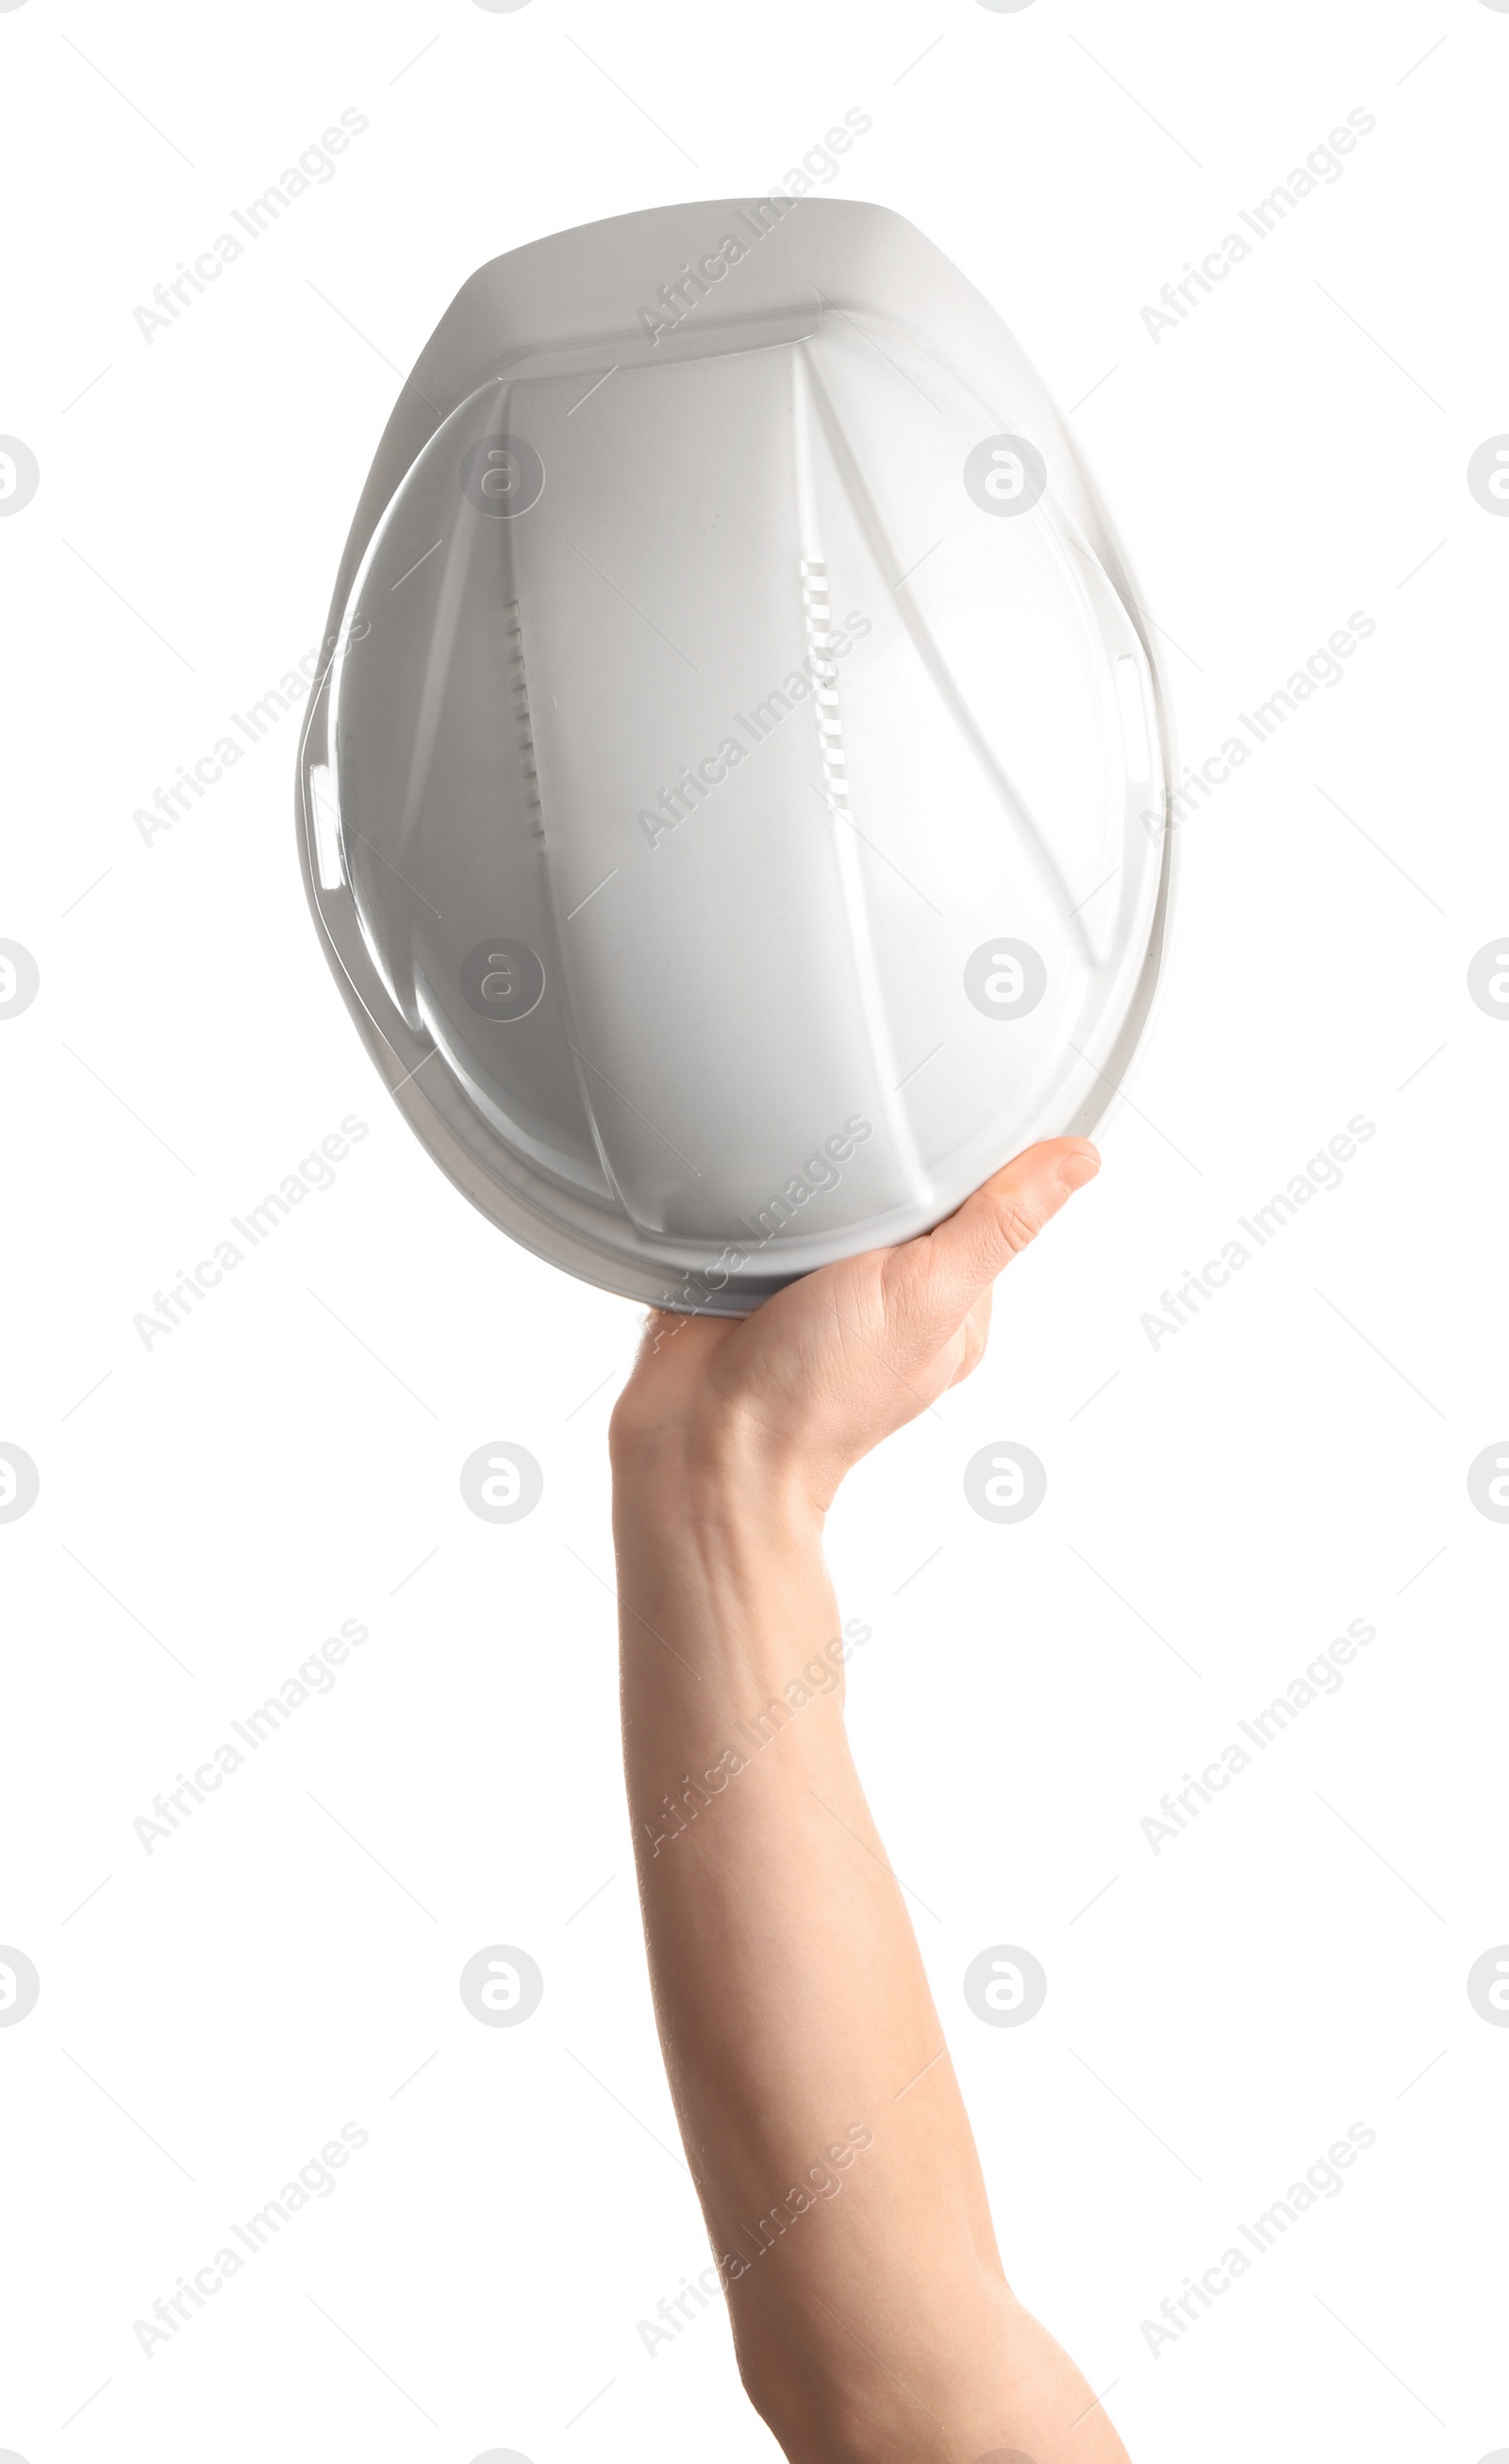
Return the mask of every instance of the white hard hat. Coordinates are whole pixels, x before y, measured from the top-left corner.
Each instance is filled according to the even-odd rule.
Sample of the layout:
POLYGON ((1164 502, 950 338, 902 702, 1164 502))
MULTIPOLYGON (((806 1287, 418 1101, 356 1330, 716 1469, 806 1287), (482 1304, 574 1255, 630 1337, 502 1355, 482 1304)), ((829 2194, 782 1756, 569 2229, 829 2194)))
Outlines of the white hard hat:
POLYGON ((393 1096, 449 1177, 516 1240, 585 1279, 643 1302, 737 1315, 811 1267, 931 1227, 1024 1144, 1096 1127, 1144 1034, 1167 931, 1174 833, 1164 825, 1173 767, 1165 690, 1120 547, 1060 418, 994 311, 911 225, 882 208, 769 198, 668 207, 563 232, 494 260, 467 281, 421 356, 384 434, 344 554, 299 765, 300 836, 309 894, 332 968, 393 1096))

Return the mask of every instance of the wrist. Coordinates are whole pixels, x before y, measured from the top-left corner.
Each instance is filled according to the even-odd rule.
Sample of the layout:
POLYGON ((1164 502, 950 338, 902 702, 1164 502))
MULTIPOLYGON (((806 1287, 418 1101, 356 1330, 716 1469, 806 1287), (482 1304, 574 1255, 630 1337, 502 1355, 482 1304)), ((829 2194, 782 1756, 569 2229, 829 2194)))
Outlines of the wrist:
POLYGON ((609 1429, 616 1521, 682 1528, 693 1522, 730 1533, 743 1529, 767 1545, 820 1549, 825 1508, 808 1466, 787 1442, 774 1441, 753 1420, 721 1407, 704 1409, 692 1418, 650 1423, 621 1405, 609 1429))

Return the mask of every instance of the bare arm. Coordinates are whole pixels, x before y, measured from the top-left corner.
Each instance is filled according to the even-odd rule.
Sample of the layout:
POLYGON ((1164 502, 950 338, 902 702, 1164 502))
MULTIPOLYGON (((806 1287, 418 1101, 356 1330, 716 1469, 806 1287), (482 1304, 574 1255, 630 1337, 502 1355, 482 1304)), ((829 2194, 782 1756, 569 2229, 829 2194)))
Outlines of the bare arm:
POLYGON ((1083 1141, 1030 1149, 930 1237, 807 1277, 743 1321, 654 1317, 612 1427, 626 1766, 658 2023, 681 2130, 727 2293, 744 2385, 794 2464, 1126 2464, 1125 2452, 1079 2372, 1010 2294, 997 2251, 977 2153, 904 1905, 863 1798, 843 1730, 843 1626, 821 1553, 822 1519, 850 1464, 972 1368, 985 1346, 993 1277, 1098 1165, 1083 1141))

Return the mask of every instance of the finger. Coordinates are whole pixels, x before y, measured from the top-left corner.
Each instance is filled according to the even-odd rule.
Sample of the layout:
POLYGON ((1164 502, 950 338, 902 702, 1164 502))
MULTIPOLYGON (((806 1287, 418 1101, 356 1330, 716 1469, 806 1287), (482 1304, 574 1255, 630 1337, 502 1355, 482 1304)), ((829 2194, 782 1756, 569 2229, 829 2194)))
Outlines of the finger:
POLYGON ((956 1213, 914 1247, 921 1252, 927 1307, 957 1321, 1074 1194, 1099 1172, 1099 1155, 1086 1139, 1063 1139, 1042 1142, 1025 1151, 986 1182, 956 1213))

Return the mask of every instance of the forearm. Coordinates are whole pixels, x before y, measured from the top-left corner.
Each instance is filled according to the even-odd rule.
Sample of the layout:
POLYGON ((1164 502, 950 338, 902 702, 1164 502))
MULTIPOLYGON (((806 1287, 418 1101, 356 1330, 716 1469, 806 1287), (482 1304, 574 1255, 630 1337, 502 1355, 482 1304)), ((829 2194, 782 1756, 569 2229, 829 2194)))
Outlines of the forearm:
MULTIPOLYGON (((745 2384, 793 2457, 972 2458, 1015 2443, 1041 2464, 1056 2464, 1071 2423, 1094 2403, 1085 2384, 1011 2299, 1002 2274, 973 2142, 904 1904, 859 1788, 842 1724, 842 1625, 821 1554, 819 1516, 800 1489, 756 1460, 709 1460, 641 1443, 621 1449, 615 1476, 626 1765, 657 2014, 688 2157, 724 2275, 745 2384)), ((1099 2415, 1076 2432, 1073 2464, 1107 2464, 1124 2453, 1099 2415)))

